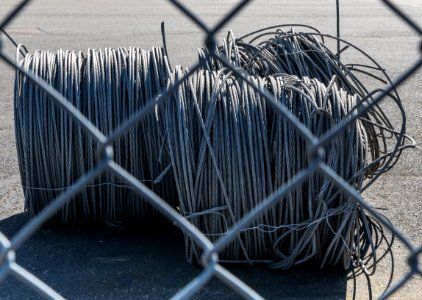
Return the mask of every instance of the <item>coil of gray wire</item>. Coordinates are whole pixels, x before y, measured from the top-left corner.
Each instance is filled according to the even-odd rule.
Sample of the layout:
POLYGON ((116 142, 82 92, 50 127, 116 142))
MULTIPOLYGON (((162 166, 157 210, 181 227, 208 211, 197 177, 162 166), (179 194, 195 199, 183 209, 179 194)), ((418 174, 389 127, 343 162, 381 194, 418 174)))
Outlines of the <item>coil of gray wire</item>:
MULTIPOLYGON (((174 174, 178 187, 181 212, 213 241, 222 235, 253 207, 307 166, 308 161, 306 144, 285 120, 265 105, 265 100, 247 84, 224 72, 203 71, 196 74, 189 83, 181 87, 175 96, 165 103, 167 136, 174 174)), ((319 175, 315 175, 299 188, 291 192, 270 209, 251 226, 243 231, 239 240, 233 243, 220 254, 222 260, 233 261, 272 262, 271 266, 287 268, 294 264, 318 257, 323 263, 337 264, 340 260, 345 266, 349 266, 352 251, 358 251, 355 241, 361 225, 359 206, 346 197, 326 179, 319 175)), ((327 87, 317 80, 284 75, 251 78, 259 86, 269 91, 286 106, 318 137, 340 121, 357 104, 358 98, 337 87, 333 76, 332 84, 327 87)), ((345 135, 333 140, 326 146, 327 164, 359 190, 362 185, 366 172, 359 172, 366 167, 367 143, 366 133, 361 122, 357 122, 345 135)), ((187 254, 190 260, 198 259, 200 254, 188 240, 187 254)), ((185 72, 178 70, 174 75, 176 79, 184 76, 185 72)))
MULTIPOLYGON (((33 54, 27 54, 19 63, 26 69, 30 69, 43 78, 61 93, 95 125, 104 133, 109 133, 118 125, 146 103, 148 99, 162 90, 166 83, 169 66, 162 48, 154 48, 150 51, 134 48, 126 48, 98 50, 89 49, 87 53, 60 50, 55 53, 47 51, 38 51, 33 54)), ((15 117, 18 154, 27 210, 33 215, 39 211, 95 164, 95 143, 59 108, 55 107, 48 98, 23 76, 17 72, 15 100, 15 117)), ((163 137, 159 128, 159 115, 152 115, 139 125, 131 129, 126 137, 115 142, 115 160, 165 199, 173 200, 173 185, 171 180, 154 181, 168 167, 169 159, 163 149, 163 137)), ((61 210, 59 218, 63 222, 87 220, 137 220, 149 217, 155 213, 150 208, 112 175, 105 174, 61 210)))

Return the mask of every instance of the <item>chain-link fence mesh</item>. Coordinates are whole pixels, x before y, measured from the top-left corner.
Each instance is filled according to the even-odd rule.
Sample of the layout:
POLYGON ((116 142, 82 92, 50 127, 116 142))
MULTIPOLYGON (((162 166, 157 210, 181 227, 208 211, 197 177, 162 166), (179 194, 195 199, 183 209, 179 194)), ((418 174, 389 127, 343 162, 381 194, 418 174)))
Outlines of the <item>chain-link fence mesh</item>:
MULTIPOLYGON (((20 265, 15 258, 15 251, 27 240, 49 219, 77 194, 103 173, 107 171, 113 173, 133 189, 144 199, 180 228, 184 233, 192 238, 202 250, 201 258, 202 272, 175 295, 175 299, 191 297, 209 282, 211 278, 216 277, 245 298, 260 299, 260 295, 253 290, 247 283, 240 280, 219 263, 218 253, 238 237, 239 233, 284 195, 298 186, 316 172, 322 174, 340 188, 395 235, 403 243, 407 250, 409 271, 390 287, 381 297, 387 297, 402 287, 414 276, 422 276, 418 258, 422 251, 422 246, 414 246, 398 227, 391 224, 364 200, 358 192, 323 162, 323 145, 332 138, 340 134, 366 110, 351 115, 322 136, 317 138, 309 132, 288 109, 274 102, 271 96, 264 93, 223 57, 216 52, 211 51, 194 65, 186 76, 178 80, 159 95, 150 99, 149 103, 120 125, 110 134, 106 136, 101 132, 80 112, 58 92, 50 87, 47 83, 30 72, 25 70, 16 63, 14 58, 8 56, 1 46, 0 56, 3 60, 33 82, 46 93, 88 134, 98 143, 97 155, 98 161, 95 167, 87 172, 43 210, 10 239, 0 232, 0 282, 9 276, 14 276, 41 295, 48 298, 61 299, 60 295, 43 282, 20 265), (174 93, 178 87, 205 63, 211 57, 220 62, 259 93, 278 114, 282 115, 306 142, 312 159, 307 167, 298 173, 288 182, 262 201, 215 242, 211 242, 209 238, 171 206, 113 160, 113 143, 138 124, 149 114, 153 112, 156 104, 174 93)), ((219 22, 212 28, 205 24, 196 13, 176 0, 170 0, 176 9, 182 12, 198 26, 206 35, 205 45, 210 49, 215 49, 215 35, 222 27, 248 5, 249 1, 241 1, 225 14, 219 22)), ((366 109, 370 109, 422 67, 422 56, 391 85, 369 103, 366 109)), ((422 28, 388 0, 382 0, 393 12, 422 37, 422 28)), ((30 1, 26 0, 17 5, 1 23, 0 28, 5 28, 21 11, 30 1)))

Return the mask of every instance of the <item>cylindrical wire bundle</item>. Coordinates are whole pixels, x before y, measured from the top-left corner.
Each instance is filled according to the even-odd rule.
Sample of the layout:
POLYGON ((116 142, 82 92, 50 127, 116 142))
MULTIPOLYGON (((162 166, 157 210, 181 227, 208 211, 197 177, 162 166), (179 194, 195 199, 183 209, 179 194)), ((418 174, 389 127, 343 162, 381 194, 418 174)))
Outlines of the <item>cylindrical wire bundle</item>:
MULTIPOLYGON (((223 235, 239 220, 266 197, 308 166, 308 148, 304 140, 285 120, 266 105, 265 99, 248 84, 225 72, 202 71, 195 74, 189 82, 181 86, 175 95, 165 105, 166 134, 175 178, 178 188, 181 213, 214 241, 223 235)), ((329 180, 318 174, 312 174, 306 183, 291 191, 261 216, 255 220, 251 227, 243 230, 240 236, 220 253, 220 259, 228 261, 272 261, 272 267, 288 268, 294 264, 318 257, 323 263, 349 265, 352 251, 359 251, 355 241, 360 230, 360 212, 357 204, 341 192, 329 180)), ((358 98, 337 87, 335 83, 327 87, 317 80, 305 77, 301 80, 293 76, 281 76, 249 77, 254 83, 270 92, 318 137, 336 125, 357 104, 358 98)), ((326 146, 326 163, 359 190, 366 175, 361 170, 366 167, 367 139, 362 122, 357 122, 342 136, 331 141, 326 146)), ((200 259, 200 252, 188 236, 186 237, 188 260, 200 259)), ((173 80, 183 77, 185 72, 176 69, 173 80)))
MULTIPOLYGON (((85 57, 81 52, 64 51, 60 50, 56 53, 45 51, 38 51, 33 54, 28 54, 20 61, 20 65, 43 78, 63 95, 102 132, 107 135, 120 124, 161 91, 166 84, 169 67, 163 48, 154 48, 150 51, 133 48, 125 48, 99 50, 89 49, 85 57)), ((94 167, 96 163, 95 151, 97 146, 91 137, 83 132, 81 128, 61 109, 39 89, 22 75, 17 73, 15 100, 15 111, 16 133, 19 162, 27 209, 33 216, 85 173, 94 167)), ((165 199, 173 201, 173 182, 165 178, 160 184, 153 181, 169 166, 169 158, 163 150, 164 142, 162 134, 159 128, 160 115, 150 115, 137 126, 130 129, 127 135, 114 143, 114 157, 118 163, 165 199)), ((60 218, 63 222, 86 219, 115 221, 122 220, 138 220, 152 215, 151 210, 137 195, 109 173, 105 173, 92 184, 82 191, 60 211, 60 218)))

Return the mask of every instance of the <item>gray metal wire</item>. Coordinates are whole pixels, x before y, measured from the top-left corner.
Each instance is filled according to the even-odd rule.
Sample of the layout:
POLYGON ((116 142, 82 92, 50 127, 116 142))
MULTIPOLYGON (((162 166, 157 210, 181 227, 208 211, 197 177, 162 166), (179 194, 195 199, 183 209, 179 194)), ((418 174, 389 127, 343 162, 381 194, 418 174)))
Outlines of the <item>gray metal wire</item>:
MULTIPOLYGON (((402 287, 413 275, 422 276, 418 259, 422 251, 422 247, 413 245, 405 235, 365 201, 357 190, 333 170, 324 160, 324 146, 331 140, 343 132, 384 98, 389 96, 406 80, 422 67, 422 57, 407 71, 385 89, 376 93, 366 101, 365 108, 350 114, 318 138, 292 114, 289 110, 242 73, 235 65, 216 50, 210 51, 193 67, 181 77, 176 79, 158 95, 151 95, 146 101, 144 106, 140 108, 121 124, 109 131, 103 132, 79 111, 77 106, 63 96, 48 83, 16 63, 15 59, 7 55, 0 46, 0 57, 29 81, 34 83, 74 122, 91 138, 96 149, 96 161, 90 170, 86 170, 70 187, 61 193, 14 236, 10 240, 0 232, 0 282, 10 275, 15 277, 44 297, 54 299, 63 299, 60 295, 18 264, 15 258, 15 251, 39 229, 43 224, 90 184, 95 184, 95 180, 106 173, 111 174, 129 186, 166 217, 173 222, 188 236, 195 241, 200 253, 200 262, 204 269, 194 280, 181 289, 174 299, 183 299, 191 297, 212 278, 216 277, 247 299, 262 299, 259 295, 220 264, 219 253, 223 250, 234 240, 238 238, 240 233, 260 217, 278 200, 282 198, 316 173, 326 178, 373 216, 377 222, 392 232, 405 246, 409 254, 407 262, 411 270, 405 274, 380 297, 386 298, 402 287), (226 67, 253 90, 279 115, 302 137, 308 146, 309 164, 266 197, 228 229, 225 234, 212 241, 188 220, 135 176, 124 169, 115 159, 114 143, 146 118, 154 109, 155 105, 173 94, 211 59, 226 67)), ((248 0, 241 1, 217 23, 216 27, 210 28, 192 11, 176 0, 169 1, 202 29, 207 36, 205 43, 208 49, 216 49, 215 34, 248 4, 248 0)), ((397 7, 388 0, 382 0, 386 5, 422 37, 422 28, 397 7)), ((0 23, 0 28, 5 28, 30 1, 24 0, 0 23)))
MULTIPOLYGON (((25 70, 34 72, 38 76, 45 79, 51 86, 63 95, 101 131, 108 134, 119 124, 134 112, 145 105, 147 100, 160 92, 164 88, 167 81, 169 67, 163 48, 154 47, 150 52, 132 47, 128 49, 123 48, 99 50, 89 49, 87 53, 60 50, 56 52, 37 51, 33 54, 26 54, 19 63, 25 70), (127 99, 127 101, 115 101, 115 99, 127 99)), ((26 210, 32 215, 36 214, 79 177, 95 165, 95 145, 92 138, 81 131, 80 127, 60 109, 56 108, 45 94, 41 92, 23 75, 17 72, 15 92, 15 109, 16 135, 19 163, 24 190, 26 210)), ((157 180, 170 164, 166 152, 157 150, 163 148, 163 139, 158 126, 160 117, 155 115, 150 115, 143 122, 128 132, 126 138, 115 141, 115 160, 162 197, 171 201, 174 192, 170 181, 157 180)), ((114 221, 121 218, 127 219, 150 218, 154 213, 127 188, 116 180, 112 174, 106 173, 82 192, 61 210, 58 216, 62 222, 85 219, 114 221)))

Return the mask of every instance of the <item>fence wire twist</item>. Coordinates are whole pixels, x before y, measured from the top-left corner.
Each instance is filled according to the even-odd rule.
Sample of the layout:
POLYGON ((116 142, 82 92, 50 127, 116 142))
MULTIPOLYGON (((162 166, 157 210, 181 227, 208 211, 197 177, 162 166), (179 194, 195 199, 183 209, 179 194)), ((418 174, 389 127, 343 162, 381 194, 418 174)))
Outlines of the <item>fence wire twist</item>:
MULTIPOLYGON (((16 262, 15 251, 27 240, 50 218, 77 194, 104 172, 110 171, 131 187, 144 199, 180 228, 183 232, 191 237, 202 249, 202 272, 175 295, 172 299, 184 299, 192 296, 205 285, 214 276, 247 299, 262 299, 262 297, 245 283, 231 273, 219 263, 218 253, 237 237, 241 231, 249 225, 267 209, 273 205, 287 193, 301 184, 316 172, 324 175, 371 214, 404 244, 409 254, 407 262, 410 270, 405 274, 380 297, 385 299, 402 287, 413 275, 422 276, 422 272, 418 260, 422 250, 422 246, 414 246, 400 230, 390 223, 364 200, 357 191, 323 162, 324 151, 323 146, 331 139, 339 135, 353 122, 414 74, 422 65, 422 56, 392 84, 381 93, 367 102, 365 109, 351 114, 336 126, 319 138, 313 135, 286 107, 275 101, 272 95, 264 92, 215 51, 211 51, 197 62, 184 77, 176 81, 160 94, 150 99, 147 104, 119 126, 108 137, 99 131, 86 117, 64 97, 43 80, 18 65, 13 58, 7 55, 0 43, 0 57, 8 64, 24 75, 46 93, 59 106, 66 111, 71 118, 97 142, 98 146, 97 156, 98 162, 94 168, 85 174, 21 229, 16 235, 9 239, 0 232, 0 283, 11 274, 45 298, 64 299, 59 294, 16 262), (216 59, 249 85, 266 100, 268 104, 290 124, 306 141, 310 155, 310 162, 307 168, 296 174, 291 180, 267 197, 233 226, 228 232, 213 243, 199 230, 171 206, 113 160, 113 143, 130 129, 138 124, 149 114, 153 112, 156 105, 174 93, 181 84, 202 67, 206 60, 211 58, 216 59)), ((216 49, 215 35, 221 28, 247 6, 250 0, 243 0, 235 6, 212 28, 205 24, 198 15, 177 0, 169 0, 173 5, 195 23, 206 35, 205 45, 209 49, 216 49)), ((381 0, 421 37, 421 54, 422 52, 422 28, 389 0, 381 0)), ((31 0, 23 0, 11 11, 0 24, 0 28, 4 29, 11 22, 31 0)))

